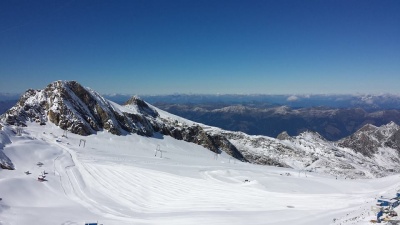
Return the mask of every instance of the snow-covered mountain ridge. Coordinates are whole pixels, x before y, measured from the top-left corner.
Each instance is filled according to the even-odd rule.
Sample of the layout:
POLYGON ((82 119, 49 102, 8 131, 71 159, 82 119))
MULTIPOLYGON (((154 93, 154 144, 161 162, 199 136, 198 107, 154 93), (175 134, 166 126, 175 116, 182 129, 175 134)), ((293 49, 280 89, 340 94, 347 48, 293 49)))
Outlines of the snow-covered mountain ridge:
MULTIPOLYGON (((240 132, 233 132, 197 123, 169 114, 150 105, 135 96, 123 105, 119 105, 106 99, 90 88, 85 88, 75 81, 57 81, 50 84, 44 90, 28 90, 21 98, 17 104, 1 116, 2 121, 10 125, 19 125, 26 126, 28 121, 34 121, 44 125, 50 122, 65 130, 81 135, 89 135, 104 130, 116 135, 123 135, 134 133, 144 136, 152 137, 157 133, 200 145, 216 153, 223 151, 240 160, 263 165, 271 165, 294 168, 300 170, 317 171, 341 176, 354 177, 380 177, 400 171, 399 142, 399 127, 393 123, 374 129, 362 135, 355 135, 336 142, 329 142, 316 133, 306 132, 294 137, 285 134, 279 135, 279 139, 263 136, 253 136, 240 132)), ((370 129, 363 128, 359 132, 370 129)))
POLYGON ((352 135, 339 141, 339 146, 346 147, 350 148, 367 156, 372 156, 378 152, 380 148, 385 148, 385 147, 394 149, 400 153, 400 127, 392 122, 388 124, 378 127, 368 124, 364 126, 352 135))
POLYGON ((317 133, 308 131, 304 132, 297 136, 292 137, 286 134, 279 135, 279 139, 272 138, 264 136, 252 136, 244 133, 224 131, 220 130, 223 135, 227 137, 229 141, 235 145, 247 160, 254 163, 287 167, 294 168, 301 171, 312 171, 321 172, 348 178, 375 177, 381 177, 400 172, 399 162, 399 151, 388 146, 382 143, 378 146, 375 152, 371 153, 367 151, 362 153, 345 146, 340 146, 343 140, 339 142, 331 142, 326 140, 317 133))
POLYGON ((43 90, 29 90, 23 95, 16 105, 9 110, 1 117, 3 121, 11 125, 17 125, 26 126, 26 121, 35 121, 44 125, 49 122, 53 123, 63 129, 79 135, 86 135, 95 134, 97 131, 104 130, 116 135, 124 135, 130 133, 135 133, 144 136, 152 136, 157 133, 174 137, 176 139, 195 143, 204 146, 212 151, 217 152, 222 150, 241 160, 246 161, 232 144, 223 137, 217 134, 209 135, 205 132, 200 125, 165 113, 165 116, 160 116, 158 110, 154 107, 149 105, 139 98, 133 97, 122 106, 103 98, 100 94, 89 88, 85 88, 75 81, 57 81, 50 84, 43 90), (182 123, 177 121, 185 121, 182 123))

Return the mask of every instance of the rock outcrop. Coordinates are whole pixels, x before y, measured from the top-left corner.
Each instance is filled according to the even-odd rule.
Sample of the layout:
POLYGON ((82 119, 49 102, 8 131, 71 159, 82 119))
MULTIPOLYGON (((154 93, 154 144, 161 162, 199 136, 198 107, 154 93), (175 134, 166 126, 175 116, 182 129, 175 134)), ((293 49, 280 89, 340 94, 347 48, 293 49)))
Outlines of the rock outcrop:
POLYGON ((285 131, 284 131, 278 135, 277 138, 277 139, 282 140, 290 140, 291 138, 289 134, 285 131))
POLYGON ((389 124, 378 127, 374 126, 370 124, 367 124, 350 136, 345 138, 338 141, 338 145, 342 147, 352 148, 351 149, 364 155, 370 157, 377 153, 379 148, 384 147, 388 147, 396 150, 400 153, 400 127, 393 122, 389 123, 389 124))
POLYGON ((3 149, 7 143, 8 144, 11 143, 11 142, 5 131, 2 129, 4 129, 2 125, 0 123, 0 168, 3 169, 14 170, 15 168, 11 160, 4 154, 3 149))

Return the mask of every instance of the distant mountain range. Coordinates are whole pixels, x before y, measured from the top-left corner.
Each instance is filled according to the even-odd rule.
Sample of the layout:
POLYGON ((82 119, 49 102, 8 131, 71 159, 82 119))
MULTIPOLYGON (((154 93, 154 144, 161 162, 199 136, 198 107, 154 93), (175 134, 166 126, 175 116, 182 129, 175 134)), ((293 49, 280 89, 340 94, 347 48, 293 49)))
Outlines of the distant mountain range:
MULTIPOLYGON (((62 129, 81 135, 94 135, 101 131, 109 132, 115 135, 122 135, 135 134, 155 138, 161 138, 166 135, 182 141, 191 142, 202 146, 217 154, 224 152, 236 159, 246 162, 264 165, 272 165, 297 169, 303 171, 317 171, 350 178, 371 177, 379 177, 400 172, 400 128, 394 121, 378 127, 368 123, 352 135, 335 142, 329 141, 316 132, 306 131, 294 136, 283 131, 275 138, 259 135, 251 135, 241 132, 230 131, 194 122, 166 112, 149 104, 137 97, 133 97, 121 105, 108 100, 92 89, 84 87, 74 81, 55 81, 42 90, 29 90, 23 94, 16 104, 0 117, 2 124, 0 128, 8 132, 0 131, 2 136, 10 135, 15 126, 28 126, 33 122, 45 126, 50 122, 62 129)), ((223 115, 228 115, 232 112, 244 115, 252 112, 246 106, 229 106, 214 111, 223 115)), ((323 109, 323 110, 307 110, 307 114, 317 119, 320 115, 325 119, 342 113, 341 110, 323 109)), ((288 115, 301 114, 301 112, 280 106, 265 110, 269 110, 283 118, 288 115)), ((5 154, 0 154, 0 163, 2 167, 12 169, 13 165, 5 154)), ((347 112, 345 117, 352 121, 365 111, 358 109, 354 111, 347 112)), ((0 144, 7 144, 8 138, 2 138, 0 144)), ((356 126, 348 121, 347 126, 356 126)), ((203 111, 199 107, 196 111, 203 111)))
MULTIPOLYGON (((329 140, 338 140, 353 133, 366 124, 381 126, 392 121, 400 124, 400 96, 388 94, 376 95, 197 95, 175 94, 177 95, 145 96, 140 97, 155 106, 171 113, 197 122, 214 126, 233 131, 241 131, 253 135, 263 135, 273 137, 284 131, 291 135, 296 135, 308 130, 317 132, 329 140)), ((4 112, 17 102, 19 96, 14 94, 0 94, 0 114, 4 112)), ((119 104, 125 103, 132 96, 117 94, 103 96, 119 104)))
POLYGON ((154 103, 155 106, 171 113, 194 121, 219 127, 227 130, 236 131, 241 131, 253 135, 262 135, 274 137, 284 131, 288 132, 291 135, 296 135, 308 130, 317 132, 325 138, 329 140, 338 140, 353 133, 366 124, 372 124, 378 126, 386 124, 392 121, 400 124, 400 111, 393 109, 368 111, 361 108, 336 108, 320 107, 294 108, 286 106, 272 106, 265 104, 258 104, 252 103, 232 105, 215 103, 203 104, 180 104, 154 103))
MULTIPOLYGON (((247 104, 261 105, 262 107, 267 106, 288 106, 292 108, 324 107, 333 108, 361 108, 367 111, 371 111, 393 109, 400 109, 400 95, 391 94, 369 95, 362 94, 356 95, 334 94, 328 94, 324 95, 320 94, 302 95, 277 95, 255 94, 251 95, 239 94, 224 94, 220 95, 206 94, 174 94, 170 95, 139 95, 139 97, 152 104, 157 103, 180 104, 224 104, 228 105, 247 104)), ((132 97, 132 95, 120 94, 104 94, 103 96, 108 99, 117 103, 122 104, 132 97)), ((0 93, 0 102, 5 101, 17 101, 21 94, 11 93, 0 93)))
MULTIPOLYGON (((367 111, 371 111, 391 109, 400 109, 400 95, 389 94, 373 95, 351 95, 337 94, 323 95, 319 94, 307 95, 269 95, 261 94, 257 95, 229 94, 218 95, 196 94, 176 94, 172 95, 140 95, 141 98, 152 104, 157 103, 182 104, 216 104, 216 103, 229 105, 246 104, 251 104, 265 106, 280 106, 284 105, 293 108, 324 107, 335 108, 361 108, 367 111)), ((118 103, 122 103, 129 99, 131 95, 112 94, 114 95, 104 95, 104 97, 118 103)))
MULTIPOLYGON (((274 137, 285 130, 291 135, 297 135, 304 131, 311 130, 319 133, 328 140, 338 140, 353 133, 366 124, 380 126, 393 121, 400 124, 400 95, 387 94, 375 95, 232 95, 207 95, 185 94, 176 94, 174 95, 152 96, 140 96, 145 100, 159 108, 180 116, 194 121, 219 127, 227 130, 240 131, 254 135, 263 135, 274 137)), ((105 95, 108 99, 121 103, 129 98, 125 95, 105 95)))
POLYGON ((0 92, 0 102, 3 101, 11 101, 9 100, 13 101, 18 100, 21 94, 11 93, 4 93, 0 92))
POLYGON ((6 111, 10 108, 15 104, 17 100, 4 100, 0 101, 0 114, 4 113, 6 111))
POLYGON ((20 94, 2 93, 0 91, 0 114, 4 113, 4 112, 10 108, 16 103, 20 96, 20 94))

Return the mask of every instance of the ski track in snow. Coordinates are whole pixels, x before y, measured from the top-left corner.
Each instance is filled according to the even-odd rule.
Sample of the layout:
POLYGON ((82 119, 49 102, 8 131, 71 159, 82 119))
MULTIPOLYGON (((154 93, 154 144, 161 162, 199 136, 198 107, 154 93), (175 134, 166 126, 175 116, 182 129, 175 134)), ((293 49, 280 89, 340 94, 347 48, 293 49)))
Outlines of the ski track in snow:
POLYGON ((49 125, 42 127, 33 124, 25 129, 22 137, 11 137, 13 143, 5 147, 4 151, 16 165, 16 170, 12 171, 0 170, 0 195, 3 199, 0 203, 0 224, 25 224, 29 221, 35 221, 35 224, 58 224, 69 225, 97 221, 102 224, 230 224, 297 224, 301 225, 340 224, 367 224, 375 216, 369 210, 376 197, 385 194, 392 194, 400 187, 396 184, 400 181, 399 175, 384 178, 368 180, 337 180, 330 175, 311 173, 306 177, 297 171, 289 169, 254 165, 231 160, 224 152, 216 160, 214 153, 194 144, 178 141, 169 137, 155 138, 142 137, 137 135, 117 136, 105 133, 83 137, 87 140, 86 147, 78 146, 81 136, 68 133, 68 138, 56 135, 64 133, 59 128, 49 125), (46 170, 48 181, 41 183, 33 180, 41 170, 46 170), (153 156, 158 145, 163 149, 163 158, 153 156), (45 165, 39 169, 35 164, 39 161, 43 161, 45 165), (33 175, 22 174, 29 167, 33 175))

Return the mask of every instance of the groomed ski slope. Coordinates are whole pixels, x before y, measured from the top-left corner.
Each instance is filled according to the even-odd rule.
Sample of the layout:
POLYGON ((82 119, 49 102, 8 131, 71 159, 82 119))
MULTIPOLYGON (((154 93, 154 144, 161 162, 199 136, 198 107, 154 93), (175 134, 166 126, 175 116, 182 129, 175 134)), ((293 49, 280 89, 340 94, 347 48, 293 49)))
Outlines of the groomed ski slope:
POLYGON ((52 125, 41 126, 30 123, 23 131, 22 136, 10 135, 12 143, 4 147, 4 152, 14 163, 16 171, 0 170, 0 217, 0 225, 21 224, 83 224, 87 222, 98 222, 105 225, 120 224, 203 224, 280 224, 318 225, 329 224, 369 224, 369 220, 376 216, 369 210, 379 195, 393 195, 399 187, 400 175, 383 178, 367 180, 345 180, 322 174, 301 172, 294 170, 274 167, 254 165, 237 161, 224 153, 218 156, 203 147, 161 135, 151 138, 136 135, 118 136, 101 132, 96 135, 84 137, 68 133, 66 137, 62 137, 64 131, 52 125), (48 173, 45 182, 38 182, 36 177, 44 171, 48 173), (85 147, 79 146, 81 138, 86 141, 85 147), (160 159, 160 152, 155 155, 158 145, 163 155, 160 159), (42 162, 44 166, 37 166, 37 162, 42 162), (28 169, 32 174, 26 175, 28 169))

